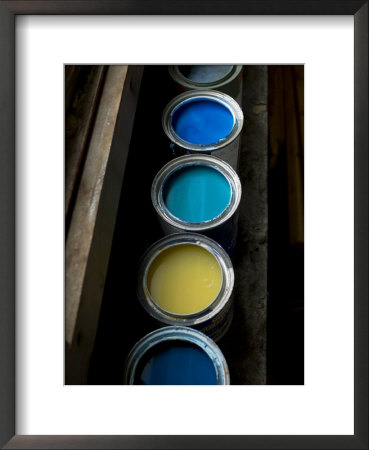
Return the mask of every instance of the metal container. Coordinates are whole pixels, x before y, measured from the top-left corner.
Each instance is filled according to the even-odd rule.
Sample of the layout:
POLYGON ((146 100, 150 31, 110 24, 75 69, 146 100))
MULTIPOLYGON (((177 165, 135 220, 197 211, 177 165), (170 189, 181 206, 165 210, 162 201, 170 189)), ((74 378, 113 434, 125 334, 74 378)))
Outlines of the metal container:
POLYGON ((177 96, 169 102, 163 112, 162 121, 163 130, 171 142, 171 152, 173 157, 178 157, 187 154, 206 154, 215 156, 227 162, 237 172, 238 168, 241 137, 241 133, 244 119, 242 110, 236 101, 231 97, 226 94, 216 91, 207 90, 195 91, 191 90, 177 96), (231 114, 233 121, 233 125, 229 134, 215 142, 204 144, 195 143, 182 139, 175 130, 173 126, 173 118, 180 114, 190 103, 201 102, 206 101, 213 102, 223 107, 231 114))
POLYGON ((137 293, 140 303, 144 308, 161 326, 168 325, 188 326, 197 329, 217 341, 222 338, 227 331, 232 321, 233 309, 233 300, 234 272, 231 260, 223 248, 213 240, 203 235, 195 233, 178 233, 169 235, 159 240, 147 249, 141 260, 138 276, 137 293), (155 301, 150 292, 148 285, 148 277, 151 266, 156 259, 165 252, 173 247, 187 244, 200 247, 208 252, 214 257, 220 268, 221 276, 221 282, 219 291, 213 300, 203 309, 187 314, 179 314, 164 309, 155 301))
MULTIPOLYGON (((145 366, 154 352, 160 351, 160 348, 166 348, 181 343, 192 346, 204 353, 204 356, 209 358, 209 362, 214 369, 216 382, 211 384, 226 385, 230 385, 230 378, 228 366, 223 354, 217 345, 208 337, 199 331, 184 327, 178 326, 171 326, 156 330, 148 334, 135 344, 128 356, 125 363, 123 378, 123 383, 128 385, 143 384, 140 377, 145 366)), ((196 365, 191 365, 190 369, 196 371, 196 365)), ((172 380, 171 384, 185 384, 176 382, 172 380)), ((168 384, 166 383, 152 383, 155 384, 168 384)), ((209 383, 200 383, 204 385, 209 383)))
POLYGON ((213 89, 224 93, 230 96, 236 100, 241 107, 242 105, 242 88, 243 84, 242 69, 243 65, 173 65, 168 68, 169 73, 175 84, 178 92, 182 93, 189 90, 196 90, 213 89))
MULTIPOLYGON (((152 203, 158 216, 161 228, 164 234, 169 234, 181 232, 189 232, 202 233, 215 240, 231 255, 236 245, 238 217, 238 208, 241 197, 241 185, 239 177, 229 164, 222 160, 213 156, 201 155, 186 155, 170 161, 158 172, 152 183, 151 195, 152 203), (230 187, 230 201, 223 211, 218 215, 209 220, 198 222, 193 222, 185 221, 175 216, 167 207, 165 195, 166 187, 177 174, 181 174, 187 169, 193 167, 202 167, 209 168, 216 171, 225 177, 230 187)), ((196 197, 192 200, 196 203, 196 197)))

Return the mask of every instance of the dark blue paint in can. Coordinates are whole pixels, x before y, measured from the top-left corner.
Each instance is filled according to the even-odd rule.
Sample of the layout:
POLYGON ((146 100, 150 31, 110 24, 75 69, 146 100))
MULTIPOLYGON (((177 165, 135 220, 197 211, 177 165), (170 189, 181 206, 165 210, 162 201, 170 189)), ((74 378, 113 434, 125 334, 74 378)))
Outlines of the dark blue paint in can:
POLYGON ((221 385, 230 384, 230 380, 228 366, 224 357, 218 346, 211 339, 200 332, 186 327, 175 326, 158 329, 142 338, 133 348, 127 358, 124 371, 124 384, 171 385, 221 385))

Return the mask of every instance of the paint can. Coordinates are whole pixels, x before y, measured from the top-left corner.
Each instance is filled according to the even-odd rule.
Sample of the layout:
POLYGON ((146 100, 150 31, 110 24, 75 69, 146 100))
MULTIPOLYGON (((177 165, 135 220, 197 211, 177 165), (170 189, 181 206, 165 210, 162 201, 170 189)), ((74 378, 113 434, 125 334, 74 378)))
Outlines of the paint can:
POLYGON ((196 91, 192 90, 179 95, 169 102, 163 112, 162 121, 163 130, 171 142, 171 157, 177 157, 187 154, 206 154, 218 157, 229 163, 237 173, 241 140, 241 133, 244 119, 242 110, 236 101, 231 97, 221 92, 208 90, 196 91))
POLYGON ((151 199, 164 234, 169 234, 183 232, 192 232, 204 234, 217 241, 231 256, 236 245, 238 216, 238 209, 241 197, 241 185, 239 177, 230 165, 216 157, 205 155, 186 155, 170 161, 158 172, 153 181, 151 191, 151 199))
POLYGON ((178 326, 169 326, 154 331, 146 335, 134 345, 125 362, 123 377, 123 384, 134 385, 226 385, 230 385, 230 377, 227 363, 223 354, 215 342, 199 331, 189 328, 178 326))
POLYGON ((220 340, 226 333, 232 321, 233 309, 232 297, 234 282, 234 272, 231 260, 223 248, 213 240, 203 235, 195 233, 179 233, 166 236, 156 242, 147 249, 141 260, 138 274, 137 295, 142 306, 157 322, 161 326, 169 325, 186 326, 194 328, 204 333, 216 341, 220 340))
POLYGON ((177 92, 181 93, 190 90, 204 90, 213 89, 224 93, 235 99, 240 106, 242 106, 242 94, 243 78, 242 73, 243 65, 173 65, 168 67, 168 72, 176 86, 177 92))

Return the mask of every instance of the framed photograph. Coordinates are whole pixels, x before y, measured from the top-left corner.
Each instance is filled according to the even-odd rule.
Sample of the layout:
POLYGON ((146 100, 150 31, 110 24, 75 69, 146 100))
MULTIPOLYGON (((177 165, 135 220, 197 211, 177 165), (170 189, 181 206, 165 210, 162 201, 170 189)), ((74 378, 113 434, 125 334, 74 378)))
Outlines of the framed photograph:
MULTIPOLYGON (((0 91, 2 108, 0 115, 0 209, 1 298, 0 309, 0 444, 5 448, 319 448, 368 449, 367 273, 368 221, 368 2, 362 1, 287 2, 283 1, 185 2, 156 1, 151 3, 116 1, 9 1, 0 1, 0 91), (160 136, 153 131, 158 120, 151 105, 173 97, 169 91, 168 65, 191 64, 237 64, 243 67, 244 97, 250 105, 246 110, 248 150, 242 169, 250 181, 247 200, 251 201, 252 190, 266 193, 259 187, 267 178, 252 176, 252 166, 260 163, 260 134, 269 151, 269 165, 273 164, 273 129, 280 127, 291 134, 292 121, 279 122, 265 91, 278 93, 285 77, 302 77, 303 123, 305 144, 305 307, 304 317, 305 337, 301 378, 266 378, 253 358, 242 367, 232 360, 233 387, 200 386, 123 386, 118 376, 122 358, 147 325, 133 326, 142 317, 131 311, 132 324, 120 320, 121 309, 102 310, 90 302, 108 289, 113 299, 130 290, 110 280, 120 276, 107 271, 109 280, 92 266, 86 273, 88 285, 81 315, 89 318, 86 323, 64 299, 69 282, 79 270, 64 236, 81 225, 62 205, 68 205, 65 142, 72 142, 76 107, 67 111, 73 100, 69 95, 67 80, 88 79, 95 91, 77 93, 78 101, 91 103, 103 79, 104 85, 90 138, 90 172, 99 180, 100 163, 106 158, 106 172, 112 181, 88 200, 90 207, 101 194, 109 208, 97 207, 91 234, 75 234, 79 248, 89 239, 94 245, 95 259, 113 261, 118 251, 131 257, 136 250, 127 212, 118 205, 123 178, 128 192, 149 190, 145 183, 135 189, 140 173, 150 173, 158 162, 152 156, 140 162, 140 147, 160 144, 160 136), (111 241, 96 242, 95 230, 109 230, 111 241), (136 157, 122 149, 131 138, 137 147, 136 157), (138 129, 132 112, 136 107, 142 126, 138 129), (96 344, 89 340, 100 321, 96 344), (84 359, 94 344, 92 364, 84 359), (113 235, 116 219, 123 236, 113 235), (105 151, 103 134, 112 134, 105 151), (259 134, 249 133, 253 126, 259 134), (108 254, 113 241, 114 253, 108 254)), ((220 346, 228 356, 255 345, 253 330, 231 335, 220 346)), ((267 308, 267 291, 264 306, 256 301, 246 311, 236 308, 236 325, 245 314, 253 314, 252 325, 265 323, 264 309, 273 311, 271 292, 267 308)), ((247 290, 265 282, 254 268, 260 264, 261 231, 254 223, 258 241, 251 259, 255 266, 243 266, 254 278, 247 290)), ((297 224, 289 223, 290 239, 303 244, 297 224)), ((140 229, 145 230, 145 218, 151 223, 144 199, 140 229)), ((269 179, 269 205, 279 184, 269 179)), ((241 223, 241 236, 250 243, 254 236, 241 223)), ((287 284, 297 283, 296 273, 287 267, 287 284)), ((298 366, 297 359, 288 365, 279 359, 269 360, 270 365, 298 366)), ((91 208, 79 217, 91 223, 91 208)), ((142 234, 142 250, 150 234, 142 234)), ((243 256, 240 251, 235 257, 239 263, 243 256)), ((294 207, 299 208, 293 189, 294 207)), ((296 87, 294 98, 302 97, 296 87)))

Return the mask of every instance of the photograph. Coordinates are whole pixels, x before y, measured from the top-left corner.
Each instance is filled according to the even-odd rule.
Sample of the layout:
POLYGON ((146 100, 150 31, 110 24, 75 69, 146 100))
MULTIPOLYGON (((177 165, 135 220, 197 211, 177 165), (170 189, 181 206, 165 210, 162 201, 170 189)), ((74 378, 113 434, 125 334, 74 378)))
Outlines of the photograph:
POLYGON ((66 280, 65 313, 65 383, 101 385, 139 384, 172 385, 225 384, 248 385, 304 385, 304 65, 151 65, 141 66, 65 65, 65 268, 66 280))

